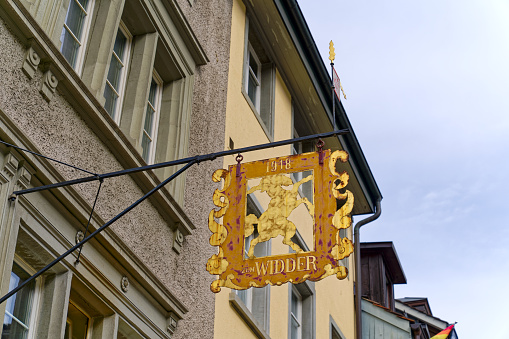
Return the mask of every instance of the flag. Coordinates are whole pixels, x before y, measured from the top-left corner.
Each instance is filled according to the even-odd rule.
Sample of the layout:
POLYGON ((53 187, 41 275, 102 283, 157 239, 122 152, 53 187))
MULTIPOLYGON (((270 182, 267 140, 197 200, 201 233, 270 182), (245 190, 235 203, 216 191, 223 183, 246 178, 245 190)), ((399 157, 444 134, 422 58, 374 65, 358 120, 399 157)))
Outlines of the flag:
POLYGON ((340 91, 342 92, 345 99, 346 99, 346 96, 343 89, 341 85, 340 79, 336 72, 334 68, 333 69, 333 81, 334 91, 340 102, 341 100, 340 95, 341 97, 340 91))
POLYGON ((455 324, 451 325, 430 339, 444 339, 448 338, 455 325, 453 325, 455 324))

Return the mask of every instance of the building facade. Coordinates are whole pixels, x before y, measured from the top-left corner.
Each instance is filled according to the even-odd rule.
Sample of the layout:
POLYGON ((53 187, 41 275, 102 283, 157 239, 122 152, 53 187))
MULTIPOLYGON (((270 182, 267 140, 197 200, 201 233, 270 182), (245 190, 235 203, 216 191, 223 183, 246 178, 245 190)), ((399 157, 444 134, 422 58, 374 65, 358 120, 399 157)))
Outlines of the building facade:
MULTIPOLYGON (((11 202, 12 191, 223 150, 232 3, 227 1, 119 0, 4 0, 0 5, 0 140, 84 169, 87 173, 5 145, 0 146, 0 290, 2 296, 73 246, 81 239, 113 218, 175 171, 177 167, 169 167, 106 179, 98 181, 18 196, 11 202), (97 193, 98 197, 87 235, 85 230, 97 193)), ((213 338, 214 298, 209 289, 210 277, 203 267, 213 250, 208 244, 207 211, 213 204, 204 200, 214 189, 209 173, 221 166, 222 160, 197 164, 138 206, 84 246, 77 265, 77 251, 65 258, 0 306, 0 315, 3 319, 2 338, 213 338)))
MULTIPOLYGON (((334 130, 330 77, 318 51, 296 1, 272 0, 249 1, 235 0, 233 4, 231 32, 225 138, 225 148, 234 149, 334 130)), ((289 284, 237 291, 224 288, 217 295, 215 307, 215 338, 291 338, 307 339, 316 338, 355 339, 354 278, 354 260, 353 255, 342 262, 350 271, 349 277, 341 281, 332 276, 315 283, 307 281, 299 284, 289 284)), ((347 150, 350 154, 350 161, 341 171, 346 170, 351 175, 347 189, 355 194, 354 215, 373 213, 376 200, 381 196, 341 104, 336 100, 336 129, 348 128, 352 132, 347 135, 325 139, 325 148, 347 150)), ((303 203, 287 218, 296 225, 298 233, 291 239, 306 251, 314 247, 313 231, 309 226, 313 220, 303 203)), ((247 162, 315 151, 317 139, 313 141, 243 154, 243 162, 247 162)), ((291 253, 292 249, 282 242, 283 236, 278 236, 268 241, 258 243, 254 248, 254 255, 258 257, 291 253)), ((248 194, 247 215, 261 216, 269 204, 269 196, 261 192, 248 194)), ((312 186, 310 182, 299 187, 300 197, 313 201, 312 186)), ((224 158, 223 169, 236 163, 236 159, 234 155, 224 158)), ((301 171, 290 176, 295 183, 310 174, 301 171)), ((244 247, 247 254, 251 238, 245 238, 244 247)), ((352 238, 352 230, 348 229, 343 235, 352 238)), ((247 185, 253 187, 259 184, 254 180, 247 185)))
MULTIPOLYGON (((372 214, 381 195, 341 103, 337 99, 333 114, 330 77, 295 0, 224 1, 168 0, 0 0, 0 181, 0 291, 3 296, 110 220, 183 166, 162 167, 99 180, 98 175, 205 154, 338 129, 348 129, 351 133, 324 140, 328 149, 348 151, 351 159, 341 168, 351 174, 348 189, 356 196, 352 215, 372 214), (90 176, 90 182, 14 196, 12 192, 90 176), (28 150, 76 166, 71 167, 20 149, 28 150)), ((77 264, 78 251, 64 258, 0 306, 0 315, 3 319, 2 338, 300 338, 355 338, 354 279, 354 257, 342 260, 351 273, 344 281, 330 277, 318 283, 289 284, 236 292, 225 288, 215 296, 209 289, 214 278, 205 270, 206 260, 218 250, 209 245, 208 215, 213 206, 211 196, 217 185, 210 179, 214 170, 236 163, 234 156, 197 163, 84 245, 77 264)), ((245 162, 315 150, 315 141, 243 154, 245 162)), ((257 257, 290 251, 277 237, 254 248, 257 257)), ((268 197, 257 193, 251 196, 247 208, 254 215, 264 213, 268 197)), ((313 247, 313 232, 303 226, 292 240, 305 250, 313 247)), ((296 224, 312 220, 303 204, 293 217, 296 224)), ((299 195, 313 199, 310 185, 303 185, 299 195)), ((300 181, 307 173, 296 173, 291 179, 300 181)), ((351 229, 341 235, 352 239, 351 229)))
MULTIPOLYGON (((433 316, 427 298, 405 298, 395 299, 394 284, 407 284, 405 275, 396 251, 392 242, 370 242, 361 244, 362 292, 362 338, 369 339, 376 338, 427 339, 431 338, 449 326, 447 322, 433 316)), ((453 339, 458 338, 454 328, 448 338, 453 339)))

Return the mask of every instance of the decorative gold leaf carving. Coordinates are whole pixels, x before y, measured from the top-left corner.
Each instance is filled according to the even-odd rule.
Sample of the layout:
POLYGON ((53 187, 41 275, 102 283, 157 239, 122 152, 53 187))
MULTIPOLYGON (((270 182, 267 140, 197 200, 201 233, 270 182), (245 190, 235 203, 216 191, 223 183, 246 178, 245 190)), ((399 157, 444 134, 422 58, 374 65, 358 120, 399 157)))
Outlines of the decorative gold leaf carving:
POLYGON ((220 247, 219 249, 219 254, 215 254, 210 258, 209 259, 207 263, 207 272, 208 270, 210 274, 219 274, 223 273, 226 269, 228 265, 228 261, 223 258, 224 254, 222 249, 220 247))
MULTIPOLYGON (((212 233, 212 235, 209 240, 210 244, 214 246, 219 246, 223 243, 227 235, 227 229, 215 220, 224 216, 229 206, 229 199, 224 193, 231 183, 231 174, 226 170, 220 169, 213 172, 212 179, 214 182, 218 182, 222 179, 224 180, 224 184, 221 190, 217 189, 214 191, 213 200, 214 205, 221 208, 217 210, 213 208, 209 214, 208 226, 212 233)), ((213 255, 208 261, 206 267, 207 271, 211 274, 215 274, 219 275, 226 271, 229 264, 228 262, 224 257, 223 249, 219 247, 219 253, 213 255)), ((213 290, 217 289, 217 293, 220 289, 218 280, 211 285, 211 289, 213 290)))
POLYGON ((207 263, 207 269, 210 273, 220 275, 211 285, 211 290, 217 293, 224 287, 238 290, 269 285, 280 285, 290 282, 296 284, 307 280, 318 281, 328 276, 334 275, 339 279, 347 278, 348 270, 338 261, 353 253, 353 244, 348 238, 340 238, 339 231, 352 225, 351 214, 354 204, 354 195, 346 189, 350 176, 345 172, 338 173, 336 169, 337 160, 345 164, 348 160, 348 154, 344 151, 337 151, 331 154, 328 149, 322 153, 314 152, 233 165, 227 171, 223 169, 215 171, 212 178, 215 183, 224 180, 224 187, 214 191, 213 201, 216 208, 209 212, 209 228, 212 232, 209 243, 219 247, 219 252, 211 257, 207 263), (304 251, 290 239, 296 234, 296 226, 288 218, 295 209, 304 203, 312 218, 314 242, 312 250, 304 251), (295 253, 254 257, 254 248, 256 244, 279 236, 283 236, 283 242, 294 249, 295 253), (267 206, 260 216, 246 213, 248 195, 256 192, 268 195, 269 201, 267 206), (299 186, 308 181, 313 181, 313 203, 299 195, 299 186), (307 177, 294 184, 289 175, 296 172, 312 171, 313 175, 307 177), (258 235, 250 241, 250 248, 244 249, 245 238, 253 234, 256 228, 258 235), (248 189, 248 182, 252 179, 260 180, 256 186, 248 189), (336 208, 338 201, 341 207, 336 208))
MULTIPOLYGON (((335 213, 332 220, 333 225, 337 229, 346 229, 350 227, 352 222, 350 215, 353 209, 354 203, 354 196, 348 189, 344 193, 340 193, 340 190, 346 187, 349 180, 349 176, 346 172, 338 173, 336 170, 336 164, 338 160, 344 163, 348 161, 348 154, 344 151, 336 151, 331 154, 331 158, 329 164, 329 168, 332 174, 336 176, 336 179, 331 188, 334 197, 339 200, 346 200, 342 206, 335 213)), ((341 238, 338 231, 336 234, 336 245, 333 246, 331 253, 335 259, 340 260, 350 255, 353 251, 353 243, 347 238, 341 238)))
POLYGON ((287 219, 295 208, 303 203, 308 206, 311 216, 313 213, 314 207, 307 198, 299 199, 299 195, 298 190, 300 185, 313 179, 313 175, 310 175, 295 183, 288 177, 281 174, 266 176, 261 179, 260 184, 250 189, 247 194, 253 193, 258 190, 267 194, 271 199, 266 210, 261 215, 259 218, 252 214, 246 216, 244 229, 245 229, 245 237, 250 236, 254 230, 253 224, 258 224, 258 236, 251 241, 250 247, 248 253, 248 258, 254 258, 254 248, 258 243, 267 241, 280 235, 283 236, 283 243, 290 246, 295 252, 300 253, 302 249, 290 239, 296 234, 296 228, 295 224, 287 219), (293 184, 292 190, 283 189, 283 186, 289 186, 293 184))

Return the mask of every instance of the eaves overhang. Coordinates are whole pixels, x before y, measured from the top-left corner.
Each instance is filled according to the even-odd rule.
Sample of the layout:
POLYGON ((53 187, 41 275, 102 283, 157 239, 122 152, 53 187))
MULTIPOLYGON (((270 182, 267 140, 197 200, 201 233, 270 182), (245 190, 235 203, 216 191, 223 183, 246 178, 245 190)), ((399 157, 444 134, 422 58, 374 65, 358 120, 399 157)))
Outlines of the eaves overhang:
POLYGON ((428 315, 396 299, 395 302, 395 309, 399 311, 407 314, 407 317, 410 317, 434 327, 439 330, 445 329, 449 324, 449 323, 443 320, 433 316, 428 315))
POLYGON ((386 268, 394 284, 406 284, 407 282, 403 269, 393 243, 394 242, 361 242, 361 258, 367 255, 372 254, 381 254, 385 262, 386 268))
MULTIPOLYGON (((326 113, 330 126, 333 127, 333 116, 331 104, 333 96, 331 89, 331 81, 330 74, 323 62, 307 24, 296 0, 272 0, 275 5, 307 72, 320 101, 322 108, 326 113)), ((361 211, 365 213, 374 212, 375 204, 378 199, 382 199, 382 195, 374 177, 342 104, 334 97, 336 104, 335 115, 337 128, 348 128, 352 133, 338 137, 342 148, 346 150, 351 155, 350 164, 361 188, 366 196, 370 211, 361 211)))

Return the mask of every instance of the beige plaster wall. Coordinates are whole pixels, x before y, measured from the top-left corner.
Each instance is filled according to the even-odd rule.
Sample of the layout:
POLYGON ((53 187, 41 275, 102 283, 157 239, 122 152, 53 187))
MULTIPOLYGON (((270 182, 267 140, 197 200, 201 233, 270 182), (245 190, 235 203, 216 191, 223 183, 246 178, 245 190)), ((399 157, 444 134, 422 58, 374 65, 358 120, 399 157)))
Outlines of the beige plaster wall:
MULTIPOLYGON (((225 138, 225 148, 228 147, 230 138, 234 141, 235 148, 239 148, 264 143, 271 141, 264 131, 242 92, 243 69, 245 33, 245 7, 241 0, 234 0, 232 13, 230 61, 227 102, 225 138)), ((345 335, 350 339, 354 339, 353 284, 352 279, 340 281, 333 277, 329 277, 315 284, 316 296, 316 338, 323 339, 328 339, 330 330, 329 315, 333 317, 345 335)), ((254 334, 230 304, 228 299, 229 289, 223 288, 216 298, 216 310, 215 338, 255 338, 254 334)), ((270 335, 272 339, 288 338, 288 314, 289 286, 286 284, 281 286, 271 286, 270 291, 270 335)), ((274 137, 274 141, 292 138, 292 117, 291 96, 278 71, 276 75, 274 137)), ((301 205, 290 217, 297 225, 305 241, 311 249, 314 245, 312 229, 300 225, 311 225, 311 218, 305 206, 301 205)), ((271 149, 243 154, 244 162, 253 161, 291 154, 291 146, 285 146, 275 149, 271 149)), ((272 254, 288 253, 289 249, 279 237, 271 240, 271 246, 272 254)), ((262 206, 268 205, 269 198, 263 194, 255 194, 262 206)), ((224 159, 224 168, 235 163, 234 155, 224 159)))

